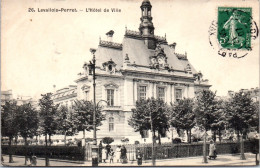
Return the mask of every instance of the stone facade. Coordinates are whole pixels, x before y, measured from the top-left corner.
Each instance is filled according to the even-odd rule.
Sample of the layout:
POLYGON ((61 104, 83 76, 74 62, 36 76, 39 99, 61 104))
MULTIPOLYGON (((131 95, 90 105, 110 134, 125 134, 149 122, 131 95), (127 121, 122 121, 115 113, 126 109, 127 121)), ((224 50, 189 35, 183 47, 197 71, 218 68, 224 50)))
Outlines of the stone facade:
MULTIPOLYGON (((112 137, 117 141, 123 138, 129 138, 131 144, 136 140, 143 141, 139 133, 135 132, 128 124, 128 120, 131 115, 131 109, 135 107, 135 102, 139 99, 152 97, 164 99, 168 103, 173 103, 179 99, 186 98, 193 98, 201 89, 209 89, 208 81, 202 79, 202 73, 196 71, 187 58, 187 53, 183 54, 175 53, 176 43, 168 44, 166 37, 161 37, 154 35, 154 29, 152 21, 151 12, 152 7, 149 0, 144 0, 141 6, 142 13, 139 31, 132 31, 126 29, 122 44, 115 43, 112 41, 104 41, 100 39, 99 45, 94 54, 96 59, 96 99, 97 105, 103 105, 103 111, 106 115, 106 119, 102 126, 98 127, 97 138, 100 139, 107 136, 112 137), (101 99, 107 101, 106 105, 101 99)), ((78 79, 74 80, 77 84, 77 99, 93 100, 93 76, 89 72, 88 63, 83 64, 83 72, 79 73, 78 79)), ((110 31, 107 34, 111 40, 114 32, 110 31)))

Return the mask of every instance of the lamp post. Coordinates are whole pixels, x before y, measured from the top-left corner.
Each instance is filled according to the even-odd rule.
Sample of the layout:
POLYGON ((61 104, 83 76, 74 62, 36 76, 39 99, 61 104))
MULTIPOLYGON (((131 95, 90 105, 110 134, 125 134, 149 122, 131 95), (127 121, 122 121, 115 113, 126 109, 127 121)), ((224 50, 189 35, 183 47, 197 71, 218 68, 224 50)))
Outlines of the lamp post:
POLYGON ((92 73, 93 77, 93 98, 94 106, 93 123, 93 128, 94 126, 93 134, 93 138, 92 155, 92 166, 98 166, 98 149, 97 145, 96 130, 96 96, 95 89, 96 85, 95 81, 96 77, 95 72, 95 66, 96 62, 95 55, 96 49, 92 49, 91 47, 90 52, 92 53, 93 57, 92 62, 90 61, 89 65, 89 69, 92 70, 93 74, 92 73))

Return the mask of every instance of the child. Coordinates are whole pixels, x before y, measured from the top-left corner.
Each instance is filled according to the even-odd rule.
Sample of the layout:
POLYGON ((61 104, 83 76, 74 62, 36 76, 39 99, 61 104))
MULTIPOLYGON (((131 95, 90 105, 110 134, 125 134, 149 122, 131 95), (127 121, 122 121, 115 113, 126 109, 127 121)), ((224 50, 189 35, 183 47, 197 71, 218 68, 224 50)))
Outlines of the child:
POLYGON ((112 148, 109 153, 110 163, 112 162, 113 164, 114 153, 112 148))

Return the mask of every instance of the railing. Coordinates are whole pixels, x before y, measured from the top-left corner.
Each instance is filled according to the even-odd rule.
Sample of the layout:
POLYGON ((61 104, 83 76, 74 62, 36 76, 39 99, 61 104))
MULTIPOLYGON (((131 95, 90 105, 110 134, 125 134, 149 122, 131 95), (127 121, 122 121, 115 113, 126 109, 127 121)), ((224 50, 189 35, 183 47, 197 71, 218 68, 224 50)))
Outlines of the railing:
MULTIPOLYGON (((87 160, 91 160, 92 153, 91 152, 92 145, 87 144, 86 148, 73 146, 48 146, 47 148, 44 146, 27 146, 29 147, 21 146, 11 146, 11 148, 5 144, 1 146, 2 150, 2 154, 8 154, 19 155, 32 154, 32 153, 39 157, 43 157, 45 154, 45 150, 49 154, 50 158, 66 159, 73 160, 84 160, 85 157, 87 160)), ((155 147, 156 159, 160 159, 177 158, 183 157, 202 156, 203 154, 203 143, 181 144, 174 144, 168 143, 166 144, 158 145, 157 143, 155 147)), ((127 159, 130 161, 136 161, 136 152, 138 148, 143 155, 143 160, 151 160, 151 144, 140 144, 136 145, 130 144, 126 144, 125 146, 127 150, 127 159)), ((240 144, 235 142, 227 142, 223 143, 216 143, 216 149, 218 154, 233 154, 240 153, 240 144)), ((259 140, 256 145, 253 141, 244 141, 244 152, 254 152, 254 149, 259 149, 259 140)), ((117 146, 115 145, 111 145, 111 149, 116 150, 117 146)), ((207 154, 209 150, 209 144, 207 144, 207 154)))

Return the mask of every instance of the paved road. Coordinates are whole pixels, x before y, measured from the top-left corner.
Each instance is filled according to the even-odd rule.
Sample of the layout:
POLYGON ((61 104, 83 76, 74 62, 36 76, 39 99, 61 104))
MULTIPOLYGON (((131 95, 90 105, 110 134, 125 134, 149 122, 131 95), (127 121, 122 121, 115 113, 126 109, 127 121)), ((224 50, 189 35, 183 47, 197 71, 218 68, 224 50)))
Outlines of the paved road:
MULTIPOLYGON (((216 160, 208 160, 208 163, 202 163, 202 156, 197 157, 177 158, 160 160, 156 160, 156 166, 254 166, 255 164, 255 155, 250 153, 246 153, 246 160, 240 160, 240 156, 238 155, 232 155, 228 154, 224 155, 219 155, 216 160)), ((73 162, 72 161, 60 160, 50 159, 50 166, 91 166, 91 162, 90 161, 84 162, 77 161, 73 162)), ((25 166, 24 163, 24 157, 18 156, 14 156, 14 163, 8 163, 8 156, 4 154, 4 158, 5 162, 1 164, 4 166, 25 166)), ((131 161, 126 164, 118 163, 100 163, 99 166, 137 166, 137 162, 135 161, 131 162, 131 161)), ((38 158, 37 161, 37 166, 45 166, 45 162, 44 158, 38 158)), ((151 161, 147 161, 143 162, 142 166, 150 166, 152 165, 151 161)))

